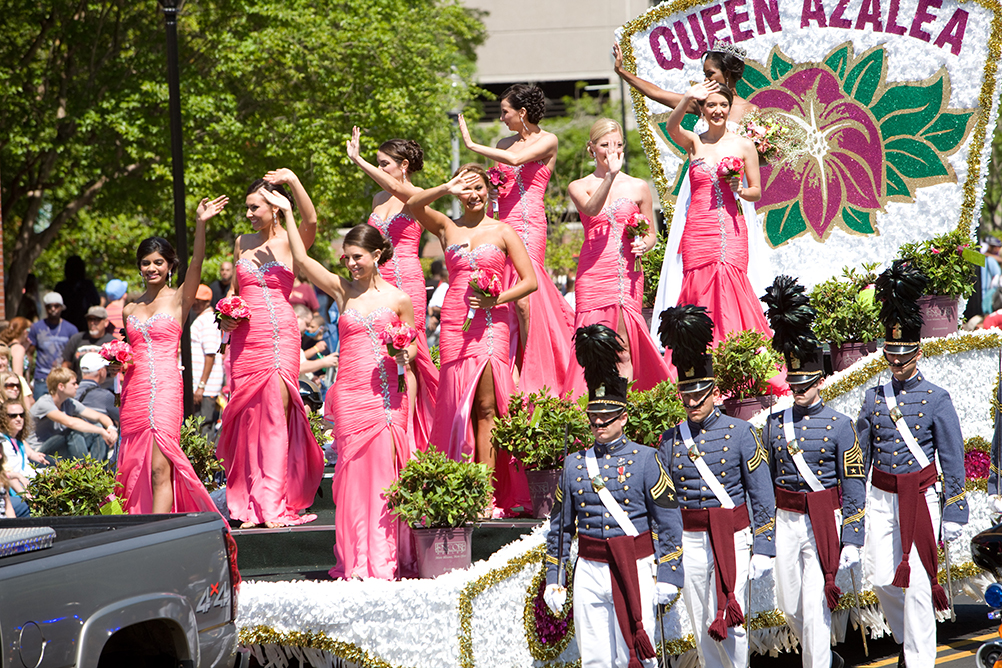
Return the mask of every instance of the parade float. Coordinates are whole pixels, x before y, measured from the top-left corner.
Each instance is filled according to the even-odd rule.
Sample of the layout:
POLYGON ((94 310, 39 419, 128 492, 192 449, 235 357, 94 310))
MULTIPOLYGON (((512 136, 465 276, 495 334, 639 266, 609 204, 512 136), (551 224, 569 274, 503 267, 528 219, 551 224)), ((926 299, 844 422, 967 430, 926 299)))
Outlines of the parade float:
MULTIPOLYGON (((798 161, 765 165, 756 239, 773 274, 793 274, 810 288, 842 274, 842 267, 890 262, 903 246, 954 231, 970 235, 977 224, 998 111, 1000 84, 996 71, 1002 54, 1002 5, 996 0, 675 0, 658 5, 621 28, 618 35, 627 69, 667 90, 682 91, 703 78, 700 56, 716 40, 731 41, 747 51, 745 74, 736 89, 742 97, 801 126, 810 143, 798 161)), ((542 601, 545 522, 532 532, 464 570, 450 572, 432 580, 315 582, 244 582, 239 592, 241 643, 263 665, 285 666, 292 658, 313 666, 354 665, 374 668, 447 667, 573 666, 579 661, 570 618, 551 615, 542 601)), ((965 437, 970 519, 961 538, 948 544, 951 594, 978 598, 991 577, 971 563, 970 538, 994 523, 985 483, 998 392, 1002 332, 991 330, 922 340, 921 373, 952 395, 965 437)), ((633 104, 667 220, 685 167, 685 155, 664 133, 666 108, 633 92, 633 104)), ((856 567, 857 599, 849 573, 840 571, 837 582, 844 594, 833 617, 833 641, 841 641, 860 623, 871 638, 890 633, 864 574, 856 567)), ((751 647, 758 654, 776 654, 797 645, 776 605, 772 577, 753 581, 750 605, 751 647)), ((822 394, 833 409, 856 416, 866 388, 888 380, 887 364, 877 351, 828 378, 822 394)), ((684 601, 677 599, 654 630, 655 642, 685 666, 697 664, 684 601)), ((940 583, 947 585, 947 572, 941 559, 940 583)), ((782 410, 790 401, 781 399, 771 410, 782 410)), ((760 427, 768 410, 752 419, 760 427)))

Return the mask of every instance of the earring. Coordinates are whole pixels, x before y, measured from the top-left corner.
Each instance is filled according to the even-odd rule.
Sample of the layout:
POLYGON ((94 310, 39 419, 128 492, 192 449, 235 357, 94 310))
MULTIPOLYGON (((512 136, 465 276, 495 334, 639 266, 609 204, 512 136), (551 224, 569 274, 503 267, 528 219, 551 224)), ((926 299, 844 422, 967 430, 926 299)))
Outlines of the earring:
POLYGON ((520 116, 520 123, 521 121, 523 131, 527 133, 527 130, 524 122, 524 118, 520 116))

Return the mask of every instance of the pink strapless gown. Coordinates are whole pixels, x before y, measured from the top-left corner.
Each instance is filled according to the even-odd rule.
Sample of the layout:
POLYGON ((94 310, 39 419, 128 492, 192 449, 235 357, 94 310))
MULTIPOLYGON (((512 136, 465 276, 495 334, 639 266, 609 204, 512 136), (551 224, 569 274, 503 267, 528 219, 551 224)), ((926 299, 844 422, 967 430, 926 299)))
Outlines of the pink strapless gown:
MULTIPOLYGON (((635 384, 632 389, 647 390, 670 377, 667 364, 652 339, 641 313, 643 293, 643 273, 634 269, 636 256, 631 248, 632 240, 626 230, 626 222, 639 211, 637 204, 628 198, 620 198, 606 206, 596 217, 580 214, 585 236, 579 259, 575 287, 576 312, 575 329, 592 324, 603 324, 618 332, 620 321, 625 326, 626 336, 624 343, 630 353, 635 384)), ((571 391, 574 398, 587 392, 582 369, 573 357, 572 371, 564 391, 571 391)))
POLYGON ((438 392, 439 372, 432 361, 428 349, 425 329, 427 306, 427 295, 423 272, 419 259, 419 245, 422 228, 410 215, 401 212, 385 220, 373 212, 367 222, 381 231, 391 242, 394 248, 393 258, 379 268, 383 278, 408 294, 412 302, 416 327, 418 331, 417 344, 417 355, 412 363, 417 381, 416 403, 413 409, 408 434, 416 448, 423 450, 427 447, 435 414, 435 400, 438 392))
POLYGON ((181 513, 206 511, 217 512, 216 507, 179 444, 183 408, 182 379, 177 360, 182 327, 172 316, 160 312, 142 323, 135 315, 128 317, 125 324, 135 363, 125 368, 121 399, 121 439, 116 480, 123 485, 124 507, 129 514, 148 514, 153 512, 152 471, 152 451, 155 446, 172 464, 174 505, 171 512, 181 513))
POLYGON ((336 538, 334 549, 338 564, 329 572, 334 578, 369 577, 392 579, 398 575, 398 561, 404 576, 414 571, 409 529, 390 513, 384 493, 414 452, 407 438, 407 393, 397 391, 397 366, 380 340, 380 332, 397 317, 389 308, 381 307, 364 316, 352 308, 346 309, 339 318, 340 358, 337 380, 327 394, 328 412, 335 425, 338 459, 332 484, 333 498, 336 508, 335 522, 336 538))
MULTIPOLYGON (((485 244, 468 251, 465 246, 452 245, 446 248, 445 255, 450 281, 441 312, 440 360, 441 364, 437 412, 431 442, 457 460, 464 454, 473 455, 475 448, 472 408, 478 382, 488 364, 492 369, 498 415, 506 415, 510 396, 515 390, 509 364, 509 319, 512 306, 507 304, 488 310, 477 309, 468 331, 461 330, 468 311, 468 299, 471 294, 469 283, 471 273, 478 268, 490 274, 502 275, 506 263, 507 255, 493 244, 485 244)), ((495 474, 495 506, 503 510, 519 507, 531 508, 525 474, 508 453, 498 452, 495 474)))
POLYGON ((298 387, 300 352, 300 336, 296 319, 288 300, 293 284, 293 272, 281 262, 273 261, 259 267, 245 257, 235 263, 241 294, 253 316, 233 330, 229 350, 231 361, 231 397, 223 413, 217 453, 223 461, 227 476, 227 502, 231 517, 242 522, 296 524, 315 519, 315 515, 300 516, 298 512, 312 504, 323 475, 324 456, 311 431, 298 387), (289 395, 288 414, 283 409, 281 388, 283 383, 289 395))
POLYGON ((714 345, 725 339, 729 332, 753 329, 772 335, 758 298, 754 293, 748 279, 748 243, 747 228, 731 187, 716 176, 716 165, 708 164, 701 158, 690 162, 689 174, 692 190, 692 196, 686 220, 685 234, 680 243, 683 265, 683 276, 678 305, 693 304, 706 307, 714 323, 714 345))
MULTIPOLYGON (((538 289, 528 296, 530 312, 529 330, 522 356, 519 389, 526 393, 542 391, 545 387, 553 395, 566 385, 569 366, 573 357, 572 339, 574 323, 574 313, 555 286, 544 268, 547 226, 543 198, 551 173, 544 163, 534 162, 515 167, 499 163, 497 166, 508 178, 500 190, 498 203, 501 220, 514 228, 526 246, 536 275, 538 289)), ((518 348, 518 318, 513 306, 511 317, 511 356, 513 364, 518 348)), ((511 287, 517 280, 517 273, 509 261, 504 276, 504 284, 511 287)))

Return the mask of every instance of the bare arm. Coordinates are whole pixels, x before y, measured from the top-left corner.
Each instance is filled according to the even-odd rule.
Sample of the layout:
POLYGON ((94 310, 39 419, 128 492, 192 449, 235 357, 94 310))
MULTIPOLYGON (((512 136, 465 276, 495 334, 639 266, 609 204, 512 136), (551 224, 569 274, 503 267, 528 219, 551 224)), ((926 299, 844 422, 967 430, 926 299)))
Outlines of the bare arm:
POLYGON ((302 220, 302 225, 300 229, 300 235, 306 248, 309 249, 315 241, 317 228, 317 216, 315 208, 310 198, 298 177, 291 169, 282 168, 277 170, 269 171, 263 179, 273 184, 283 184, 289 186, 302 220))
POLYGON ((447 216, 430 208, 430 204, 447 194, 458 195, 466 189, 468 180, 478 178, 463 171, 448 182, 432 188, 421 190, 408 200, 407 205, 415 219, 427 230, 441 239, 446 228, 452 224, 452 220, 447 216))
POLYGON ((107 422, 111 424, 110 418, 90 409, 86 409, 79 414, 83 417, 77 417, 71 416, 60 410, 49 411, 45 417, 74 431, 85 433, 94 433, 103 434, 105 430, 105 426, 96 419, 91 419, 87 414, 104 417, 107 422))
POLYGON ((488 309, 494 306, 512 302, 522 298, 535 291, 538 287, 536 276, 524 244, 513 228, 507 225, 502 225, 502 235, 507 253, 519 276, 519 280, 510 288, 502 292, 496 299, 489 296, 485 296, 473 291, 469 299, 470 307, 488 309))
POLYGON ((418 193, 421 189, 408 182, 396 179, 377 167, 373 165, 360 156, 360 129, 355 125, 352 132, 352 139, 346 143, 347 156, 368 176, 374 181, 385 191, 389 193, 394 197, 406 204, 410 197, 418 193))
POLYGON ((743 147, 742 157, 744 161, 745 171, 745 175, 747 182, 747 186, 742 186, 739 182, 735 190, 738 196, 747 201, 752 202, 758 201, 761 197, 761 190, 759 160, 758 153, 754 146, 754 143, 747 139, 742 141, 743 147))
POLYGON ((290 249, 292 253, 295 266, 301 268, 312 283, 328 294, 333 296, 337 302, 339 308, 343 308, 346 280, 330 272, 317 261, 308 256, 306 247, 297 227, 294 216, 287 200, 283 197, 273 192, 262 190, 261 192, 270 203, 280 207, 285 218, 290 249))
POLYGON ((24 377, 24 361, 26 352, 24 346, 21 345, 11 346, 12 358, 12 371, 20 377, 24 377))
POLYGON ((572 182, 568 188, 568 193, 579 212, 589 216, 595 216, 600 213, 607 200, 613 184, 622 167, 622 153, 613 153, 608 156, 609 169, 594 192, 588 195, 583 179, 572 182))
POLYGON ((187 268, 184 281, 180 289, 175 292, 175 306, 179 308, 181 313, 180 321, 184 322, 193 303, 201 280, 201 271, 206 249, 206 222, 221 211, 228 201, 228 197, 221 196, 211 201, 207 198, 203 198, 196 209, 196 222, 193 251, 191 260, 187 268))
POLYGON ((684 95, 665 90, 625 69, 623 65, 623 57, 621 49, 618 43, 614 43, 613 50, 615 59, 614 70, 626 83, 640 92, 648 98, 675 109, 682 105, 685 113, 699 114, 699 106, 690 102, 684 106, 682 102, 684 95))
MULTIPOLYGON (((410 299, 406 294, 402 294, 398 300, 395 309, 397 315, 401 322, 411 327, 415 327, 413 305, 410 299)), ((417 344, 416 339, 403 351, 400 351, 395 357, 396 363, 405 365, 409 364, 417 355, 417 344)))
POLYGON ((465 144, 468 149, 492 160, 512 166, 516 166, 535 161, 547 161, 556 154, 558 143, 557 137, 550 133, 543 133, 542 137, 527 147, 524 151, 517 153, 504 149, 477 144, 473 142, 467 127, 464 116, 459 114, 459 128, 465 144))
POLYGON ((338 360, 338 353, 333 353, 329 355, 323 356, 317 359, 301 361, 300 366, 300 373, 313 373, 328 368, 337 366, 338 360))
POLYGON ((673 109, 666 122, 666 131, 672 139, 690 155, 693 155, 698 135, 680 126, 685 113, 683 108, 695 100, 705 100, 711 91, 709 86, 705 84, 694 84, 686 93, 681 105, 673 109))

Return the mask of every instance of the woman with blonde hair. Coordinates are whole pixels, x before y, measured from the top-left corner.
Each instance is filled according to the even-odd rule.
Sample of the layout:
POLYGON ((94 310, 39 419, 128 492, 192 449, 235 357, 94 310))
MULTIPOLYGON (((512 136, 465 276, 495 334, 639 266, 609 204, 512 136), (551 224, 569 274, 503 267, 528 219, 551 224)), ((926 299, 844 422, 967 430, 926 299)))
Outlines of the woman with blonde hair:
MULTIPOLYGON (((30 346, 28 335, 31 323, 25 317, 14 317, 0 335, 0 342, 6 345, 10 351, 10 365, 9 370, 16 374, 23 379, 30 346)), ((32 396, 30 385, 25 381, 23 391, 26 398, 30 400, 32 396)))

